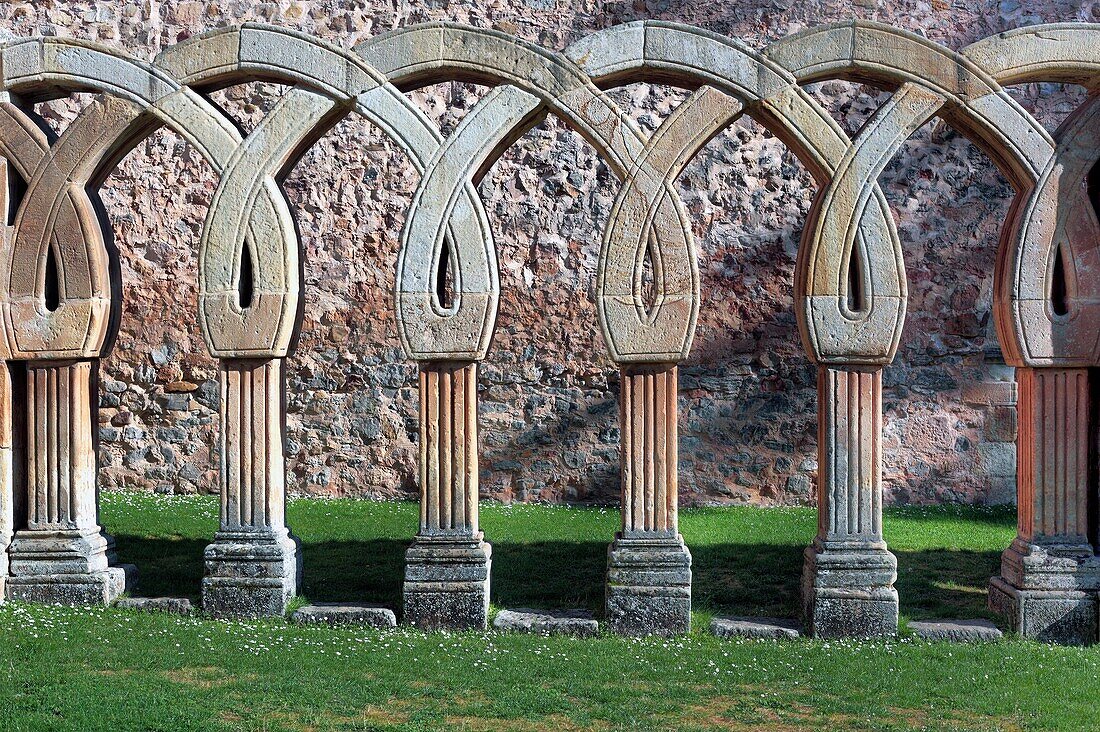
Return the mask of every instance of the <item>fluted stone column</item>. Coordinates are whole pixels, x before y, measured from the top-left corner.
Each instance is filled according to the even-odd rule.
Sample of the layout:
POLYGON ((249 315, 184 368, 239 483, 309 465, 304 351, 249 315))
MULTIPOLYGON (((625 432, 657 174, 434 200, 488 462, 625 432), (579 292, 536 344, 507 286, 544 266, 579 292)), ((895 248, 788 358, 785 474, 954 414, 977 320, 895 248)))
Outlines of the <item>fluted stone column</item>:
POLYGON ((279 358, 223 359, 219 364, 221 387, 221 495, 220 528, 205 552, 205 575, 202 587, 203 610, 215 616, 228 617, 282 616, 300 586, 300 543, 288 530, 285 519, 284 437, 285 425, 283 360, 279 358))
POLYGON ((474 361, 422 362, 420 366, 420 524, 418 534, 406 554, 406 568, 403 592, 405 622, 424 629, 484 629, 487 625, 488 615, 491 550, 478 526, 477 366, 474 361))
POLYGON ((1002 556, 1001 575, 990 580, 990 608, 1006 617, 1012 629, 1027 637, 1067 644, 1087 644, 1097 641, 1097 592, 1100 588, 1100 562, 1089 541, 1090 440, 1096 439, 1090 424, 1090 391, 1088 369, 1019 367, 1016 371, 1018 390, 1017 485, 1018 507, 1018 535, 1002 556))
POLYGON ((0 602, 4 601, 6 594, 6 583, 9 571, 8 549, 15 529, 17 513, 21 506, 16 506, 17 496, 15 486, 16 470, 16 461, 20 456, 15 455, 15 431, 13 423, 15 421, 12 378, 8 363, 0 360, 0 602))
POLYGON ((803 603, 807 630, 817 637, 827 638, 895 636, 898 624, 898 596, 893 584, 896 578, 896 558, 888 550, 882 534, 881 440, 882 420, 881 389, 881 366, 866 367, 818 365, 818 531, 814 543, 806 549, 803 577, 803 603))
POLYGON ((10 547, 10 565, 6 591, 8 599, 70 605, 109 604, 126 589, 129 578, 136 576, 132 566, 114 564, 113 541, 98 524, 96 412, 97 408, 97 360, 29 362, 26 367, 25 417, 26 437, 25 451, 26 525, 16 531, 10 547))
POLYGON ((621 366, 620 422, 621 426, 622 503, 622 528, 609 548, 606 607, 607 622, 614 632, 631 635, 661 634, 668 635, 689 632, 691 619, 691 556, 678 531, 677 422, 678 370, 674 363, 621 366))

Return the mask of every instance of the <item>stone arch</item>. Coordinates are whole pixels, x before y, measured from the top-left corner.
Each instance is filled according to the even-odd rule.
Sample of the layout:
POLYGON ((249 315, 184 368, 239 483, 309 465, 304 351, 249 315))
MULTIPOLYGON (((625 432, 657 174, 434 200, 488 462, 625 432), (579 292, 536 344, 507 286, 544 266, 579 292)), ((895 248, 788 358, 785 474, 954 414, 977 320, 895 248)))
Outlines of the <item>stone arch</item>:
MULTIPOLYGON (((999 337, 1007 361, 1013 365, 1032 367, 1084 367, 1100 365, 1100 339, 1095 331, 1100 312, 1100 281, 1096 276, 1100 228, 1095 210, 1083 183, 1100 158, 1100 104, 1093 97, 1066 119, 1054 134, 1056 149, 1029 187, 1022 190, 1004 227, 995 283, 995 314, 999 337), (1070 286, 1065 314, 1055 313, 1051 307, 1053 271, 1059 256, 1063 258, 1065 276, 1070 286)), ((1094 92, 1100 85, 1099 26, 1094 24, 1049 24, 1018 29, 987 38, 963 49, 961 53, 985 70, 1000 84, 1051 82, 1080 84, 1094 92)))
MULTIPOLYGON (((851 190, 863 191, 911 133, 936 113, 971 139, 990 156, 1018 190, 1028 188, 1053 153, 1053 144, 1045 130, 1001 89, 994 79, 962 55, 914 34, 872 22, 858 21, 809 29, 776 42, 764 52, 804 83, 834 78, 862 81, 898 91, 862 133, 868 143, 873 133, 879 143, 868 146, 858 141, 851 153, 861 156, 857 177, 847 182, 851 190)), ((821 311, 841 289, 853 239, 848 212, 850 197, 833 190, 818 194, 822 204, 830 197, 830 205, 815 205, 804 236, 798 264, 799 297, 804 301, 797 313, 809 336, 807 347, 821 361, 889 363, 896 349, 904 314, 903 308, 890 335, 889 351, 874 358, 861 360, 858 348, 838 359, 821 359, 824 342, 831 329, 844 322, 835 311, 822 318, 821 311), (846 214, 830 210, 837 204, 846 214)), ((902 268, 900 248, 893 253, 902 268)))
MULTIPOLYGON (((426 117, 373 67, 355 54, 300 33, 266 25, 247 23, 237 28, 222 29, 191 38, 163 53, 156 61, 184 83, 199 88, 215 88, 254 79, 296 84, 302 90, 310 89, 336 104, 328 124, 354 109, 403 147, 415 167, 422 173, 438 155, 440 135, 426 117)), ((429 268, 406 266, 406 262, 425 260, 403 255, 399 258, 397 296, 399 328, 405 349, 412 358, 482 358, 488 345, 499 299, 495 252, 483 207, 472 184, 458 192, 454 205, 461 214, 449 221, 447 231, 461 276, 455 306, 446 314, 432 308, 433 281, 429 268)), ((226 304, 235 290, 233 272, 243 244, 233 228, 212 224, 209 238, 204 238, 201 266, 209 291, 219 293, 213 307, 227 313, 226 304)), ((268 126, 280 130, 299 125, 299 110, 290 104, 268 114, 268 126)), ((270 173, 294 158, 284 153, 262 163, 270 173)), ((322 130, 316 123, 299 128, 310 144, 322 130)), ((284 249, 289 253, 292 242, 296 261, 297 245, 290 229, 283 229, 284 249)), ((242 203, 230 194, 224 199, 231 208, 242 203)), ((293 155, 301 154, 307 146, 304 136, 293 155)), ((250 170, 255 161, 241 169, 250 170)), ((259 185, 253 176, 250 185, 259 185)))
POLYGON ((36 98, 50 98, 69 91, 91 91, 105 93, 62 134, 37 167, 29 182, 5 265, 6 323, 13 358, 55 358, 98 357, 109 344, 110 329, 117 316, 117 295, 112 290, 110 257, 105 245, 109 235, 96 213, 90 192, 131 148, 162 124, 167 124, 195 145, 218 172, 240 139, 234 128, 195 93, 176 84, 150 66, 89 43, 48 38, 14 42, 2 48, 4 67, 3 90, 36 98), (63 299, 52 312, 44 304, 44 272, 47 248, 53 248, 63 299))

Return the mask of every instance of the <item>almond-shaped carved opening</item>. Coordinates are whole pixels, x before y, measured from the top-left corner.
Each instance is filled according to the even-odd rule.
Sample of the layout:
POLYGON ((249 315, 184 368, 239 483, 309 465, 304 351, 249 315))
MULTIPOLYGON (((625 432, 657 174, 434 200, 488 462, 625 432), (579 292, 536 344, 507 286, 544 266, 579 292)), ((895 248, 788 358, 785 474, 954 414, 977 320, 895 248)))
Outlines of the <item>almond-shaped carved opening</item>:
POLYGON ((1051 276, 1050 297, 1051 309, 1055 315, 1063 316, 1069 314, 1069 298, 1066 277, 1063 247, 1057 246, 1051 276))
POLYGON ((639 294, 642 308, 647 318, 652 317, 657 301, 658 286, 654 252, 654 242, 650 237, 643 255, 639 280, 639 294))
POLYGON ((850 255, 847 270, 847 281, 846 304, 847 310, 854 314, 866 313, 867 307, 867 296, 865 278, 865 272, 859 246, 854 244, 850 255))
POLYGON ((454 308, 456 297, 456 293, 454 252, 449 237, 444 237, 438 265, 436 270, 435 293, 438 306, 441 310, 447 311, 454 308))
POLYGON ((7 183, 7 196, 5 218, 8 226, 14 225, 19 208, 27 191, 27 183, 10 163, 6 165, 7 183))
POLYGON ((246 239, 242 248, 241 263, 237 286, 238 305, 242 310, 252 307, 255 293, 254 276, 254 264, 248 240, 246 239))
POLYGON ((43 289, 45 306, 49 312, 55 312, 60 306, 61 298, 60 289, 59 274, 54 250, 52 246, 47 247, 44 278, 44 285, 43 289))
POLYGON ((1100 160, 1092 166, 1086 178, 1086 188, 1087 194, 1093 209, 1097 214, 1100 219, 1100 160))

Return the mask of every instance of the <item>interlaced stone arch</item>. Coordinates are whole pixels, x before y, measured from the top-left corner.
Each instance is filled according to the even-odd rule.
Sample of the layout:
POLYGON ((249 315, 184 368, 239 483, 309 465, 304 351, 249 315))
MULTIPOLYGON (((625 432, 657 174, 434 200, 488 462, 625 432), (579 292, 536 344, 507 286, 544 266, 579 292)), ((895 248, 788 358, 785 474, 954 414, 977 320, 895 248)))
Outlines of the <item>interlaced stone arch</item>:
POLYGON ((0 153, 29 185, 3 255, 4 358, 28 361, 28 477, 47 505, 13 541, 8 595, 82 602, 110 599, 124 581, 94 520, 94 366, 109 344, 119 301, 108 227, 97 213, 94 190, 129 148, 164 124, 197 146, 220 179, 199 243, 200 323, 222 375, 222 527, 208 551, 204 601, 214 614, 264 614, 285 608, 299 573, 295 544, 282 519, 282 360, 292 348, 300 316, 300 243, 279 180, 314 141, 344 115, 357 111, 400 144, 422 176, 402 234, 395 289, 400 336, 421 371, 421 525, 406 574, 406 618, 425 627, 485 625, 490 549, 477 527, 476 363, 485 357, 495 322, 500 287, 492 232, 475 186, 501 152, 550 111, 592 143, 622 183, 604 233, 596 286, 598 314, 608 349, 622 370, 623 528, 610 555, 608 617, 617 630, 672 632, 687 628, 691 562, 676 525, 676 365, 690 350, 700 299, 695 246, 675 177, 706 142, 744 113, 769 127, 807 166, 819 184, 796 263, 796 311, 805 348, 819 368, 819 536, 807 553, 804 597, 812 631, 820 636, 891 634, 898 623, 893 561, 881 536, 881 369, 895 354, 908 296, 899 238, 877 178, 909 135, 937 114, 987 152, 1018 190, 998 251, 994 290, 998 336, 1020 382, 1020 531, 992 588, 991 599, 1026 634, 1073 640, 1094 638, 1100 564, 1090 543, 1086 508, 1089 369, 1098 365, 1097 216, 1082 183, 1098 162, 1099 106, 1090 100, 1051 136, 1007 94, 1002 85, 1042 80, 1081 83, 1093 91, 1100 71, 1100 26, 1060 24, 1019 29, 957 51, 877 23, 853 22, 807 29, 760 51, 699 28, 647 20, 594 33, 559 53, 494 31, 444 23, 423 24, 377 36, 349 51, 298 32, 256 24, 216 30, 166 49, 151 65, 92 44, 48 38, 12 41, 3 46, 0 153), (803 88, 825 78, 865 81, 895 92, 851 140, 803 88), (446 140, 401 92, 445 79, 494 85, 446 140), (648 139, 602 90, 631 81, 667 82, 693 92, 648 139), (256 130, 244 137, 203 92, 256 79, 290 86, 256 130), (56 141, 41 131, 24 103, 75 91, 101 94, 56 141), (454 267, 455 301, 443 304, 436 281, 448 263, 454 267), (646 257, 653 265, 655 294, 648 302, 641 291, 646 257), (48 432, 66 436, 57 450, 35 440, 48 432), (256 282, 245 303, 241 283, 249 266, 256 282), (57 303, 46 300, 52 276, 57 276, 57 303), (45 582, 62 565, 65 582, 45 582))

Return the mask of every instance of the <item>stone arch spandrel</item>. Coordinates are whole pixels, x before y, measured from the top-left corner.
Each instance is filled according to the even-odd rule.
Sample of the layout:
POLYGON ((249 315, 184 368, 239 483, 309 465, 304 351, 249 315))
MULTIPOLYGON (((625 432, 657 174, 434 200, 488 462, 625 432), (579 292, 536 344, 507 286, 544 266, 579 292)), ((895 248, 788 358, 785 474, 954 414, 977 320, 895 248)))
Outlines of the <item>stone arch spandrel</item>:
MULTIPOLYGON (((353 109, 396 141, 422 173, 440 148, 440 134, 425 116, 362 57, 298 32, 256 24, 246 24, 238 28, 217 30, 191 39, 163 53, 156 62, 181 79, 200 88, 215 88, 254 79, 296 84, 331 99, 338 105, 329 122, 353 109)), ((495 253, 488 235, 483 206, 472 185, 464 187, 455 205, 458 214, 448 222, 448 235, 463 273, 462 282, 467 294, 454 312, 443 316, 428 309, 398 304, 399 327, 407 353, 414 358, 482 358, 492 332, 499 294, 495 253)), ((206 288, 226 294, 236 291, 232 263, 240 260, 243 236, 233 240, 212 238, 201 252, 206 288)), ((268 126, 275 130, 295 125, 294 110, 275 108, 268 116, 268 126)), ((216 294, 212 316, 222 322, 234 323, 224 296, 216 294)), ((411 297, 421 301, 432 292, 429 278, 425 277, 411 297)), ((289 346, 289 329, 283 328, 278 350, 284 353, 289 346)), ((297 255, 297 239, 285 238, 286 253, 297 255)), ((238 207, 246 202, 228 195, 222 206, 238 207)), ((248 328, 234 327, 234 333, 245 334, 248 328)), ((320 128, 315 126, 310 133, 315 138, 320 128)), ((284 226, 282 230, 287 236, 293 232, 284 226)), ((266 186, 275 185, 269 175, 266 186)))
MULTIPOLYGON (((837 77, 868 82, 881 87, 921 89, 925 93, 941 98, 941 107, 934 111, 970 138, 993 159, 1018 190, 1028 190, 1053 155, 1053 141, 1040 124, 1007 95, 992 76, 960 54, 912 34, 875 23, 860 21, 811 29, 780 40, 765 52, 790 71, 803 83, 837 77)), ((845 248, 829 244, 828 240, 843 235, 834 225, 818 234, 810 234, 828 214, 827 207, 815 204, 800 256, 798 269, 799 289, 806 305, 798 310, 812 346, 814 335, 814 301, 828 307, 830 292, 820 292, 822 281, 844 283, 845 248)), ((909 105, 895 106, 878 123, 899 131, 913 126, 903 118, 889 119, 895 115, 907 116, 913 111, 909 105)), ((845 322, 831 313, 815 335, 825 334, 845 322)), ((903 311, 899 315, 888 357, 877 362, 890 361, 900 333, 903 311)), ((884 150, 878 159, 885 165, 896 151, 884 150)), ((884 197, 876 203, 886 217, 890 216, 884 197)), ((899 268, 904 267, 897 249, 899 268)), ((837 201, 847 209, 844 198, 837 201)), ((904 139, 895 138, 899 146, 904 139)))
MULTIPOLYGON (((104 158, 111 154, 113 143, 136 125, 144 110, 124 98, 100 97, 79 117, 82 121, 72 133, 63 134, 52 147, 42 151, 42 158, 27 179, 27 189, 16 217, 5 270, 8 284, 5 306, 11 352, 14 357, 58 358, 90 356, 100 353, 110 333, 114 307, 109 231, 105 230, 87 184, 104 158), (56 310, 48 310, 45 301, 47 259, 54 257, 59 298, 56 310)), ((5 115, 28 118, 24 112, 6 104, 5 115)))
POLYGON ((196 146, 219 173, 240 139, 232 125, 194 92, 180 86, 151 66, 90 43, 49 38, 14 42, 3 47, 3 89, 33 98, 50 98, 76 90, 105 93, 62 134, 28 184, 5 263, 6 317, 13 357, 44 359, 100 356, 109 343, 110 328, 118 313, 117 293, 112 292, 111 259, 104 242, 110 240, 89 193, 126 152, 162 124, 169 125, 196 146), (53 248, 63 298, 55 312, 46 310, 43 289, 46 246, 53 248))
POLYGON ((989 37, 964 48, 961 53, 988 72, 999 83, 1063 82, 1083 85, 1094 94, 1055 131, 1056 149, 1031 186, 1016 198, 1004 229, 995 278, 994 316, 1006 361, 1018 366, 1045 367, 1085 367, 1100 364, 1100 285, 1098 281, 1100 233, 1096 211, 1084 182, 1100 157, 1100 107, 1095 94, 1100 85, 1100 24, 1063 23, 1032 26, 989 37), (1054 264, 1060 254, 1067 286, 1066 313, 1054 313, 1052 298, 1054 264))
POLYGON ((843 356, 850 363, 884 363, 892 360, 904 318, 907 290, 898 238, 885 201, 875 200, 875 181, 906 140, 941 108, 945 98, 933 92, 907 82, 876 112, 859 133, 829 184, 820 192, 804 233, 802 250, 819 256, 806 258, 804 276, 813 280, 800 283, 806 291, 805 327, 818 352, 843 356), (867 268, 869 290, 864 296, 866 312, 852 312, 847 305, 847 290, 854 256, 867 268), (860 226, 868 206, 880 208, 889 238, 876 236, 873 229, 860 226), (885 351, 883 334, 893 334, 885 351))
POLYGON ((1007 362, 1020 366, 1088 367, 1100 364, 1100 226, 1095 205, 1085 184, 1090 172, 1100 159, 1100 102, 1093 96, 1061 125, 1055 135, 1058 142, 1055 155, 1031 191, 1013 209, 1005 228, 1003 251, 997 274, 995 314, 1000 338, 1007 362), (1053 297, 1055 262, 1060 257, 1064 275, 1066 313, 1056 313, 1053 297))
MULTIPOLYGON (((475 117, 485 119, 516 119, 520 125, 531 124, 543 104, 594 146, 620 180, 648 174, 662 181, 663 175, 639 169, 637 163, 644 158, 645 139, 630 120, 591 81, 585 72, 567 57, 493 31, 443 24, 433 24, 397 30, 357 47, 401 89, 448 79, 456 79, 513 86, 532 96, 526 115, 509 108, 518 101, 511 93, 490 95, 477 104, 475 117)), ((689 279, 686 291, 665 293, 686 306, 684 315, 672 330, 680 335, 655 334, 653 325, 636 319, 631 333, 624 333, 622 338, 604 337, 616 361, 676 361, 688 349, 698 298, 697 274, 689 279)), ((674 190, 660 200, 664 225, 657 233, 658 246, 670 252, 670 258, 686 259, 681 252, 689 252, 694 273, 694 252, 690 231, 674 190)), ((479 141, 477 158, 483 173, 523 129, 497 124, 496 133, 479 141)), ((410 211, 409 230, 439 231, 442 224, 441 211, 419 206, 410 211), (432 220, 428 223, 419 223, 424 216, 432 220)), ((417 289, 411 278, 427 275, 422 271, 415 275, 408 267, 409 259, 405 257, 401 288, 417 289)), ((455 178, 447 185, 427 181, 426 185, 452 189, 460 178, 455 178)), ((471 167, 466 178, 472 183, 477 174, 471 167)), ((665 314, 673 314, 677 308, 669 307, 665 314)))
POLYGON ((703 87, 677 107, 653 134, 632 173, 623 183, 609 214, 597 284, 600 312, 606 338, 613 342, 616 353, 665 354, 678 360, 687 357, 695 328, 700 286, 697 256, 693 246, 648 248, 651 242, 674 241, 672 235, 656 233, 670 225, 668 211, 676 212, 675 225, 690 232, 689 219, 675 192, 675 180, 703 146, 740 116, 743 108, 739 101, 711 87, 703 87), (660 266, 653 266, 653 302, 646 302, 642 290, 642 271, 646 256, 657 258, 660 266))
MULTIPOLYGON (((664 81, 689 88, 705 82, 741 99, 750 113, 776 134, 806 164, 822 186, 828 186, 852 145, 839 126, 798 84, 798 79, 764 54, 748 49, 734 40, 677 24, 648 21, 614 28, 580 42, 568 51, 584 64, 598 85, 624 80, 664 81), (690 48, 690 53, 676 54, 679 47, 690 48)), ((870 305, 861 317, 843 317, 838 305, 845 292, 836 278, 818 278, 824 300, 803 304, 810 314, 799 311, 807 351, 817 360, 846 362, 887 360, 892 356, 904 314, 904 277, 898 238, 884 197, 876 182, 870 182, 875 201, 858 219, 864 241, 886 246, 884 255, 867 258, 868 273, 877 286, 870 293, 870 305), (814 328, 843 337, 818 338, 814 328)), ((806 246, 800 248, 800 257, 805 256, 806 246)))

